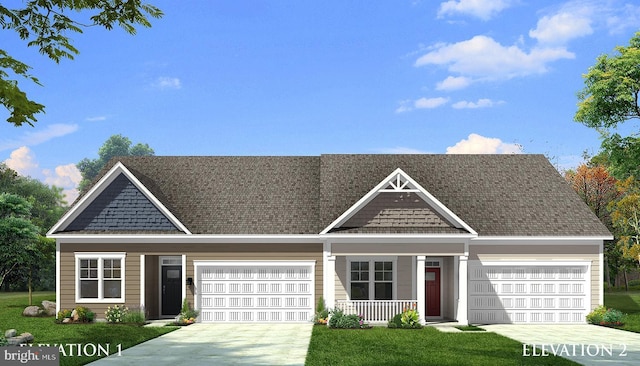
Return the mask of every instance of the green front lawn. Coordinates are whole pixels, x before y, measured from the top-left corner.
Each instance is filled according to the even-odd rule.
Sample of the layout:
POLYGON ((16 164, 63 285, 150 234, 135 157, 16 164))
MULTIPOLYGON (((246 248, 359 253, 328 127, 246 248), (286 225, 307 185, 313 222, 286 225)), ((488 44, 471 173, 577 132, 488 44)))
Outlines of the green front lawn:
POLYGON ((605 292, 605 306, 619 310, 627 314, 624 326, 618 328, 620 329, 640 333, 640 292, 605 292))
POLYGON ((491 332, 471 332, 445 333, 431 327, 416 330, 412 329, 390 329, 383 327, 361 330, 350 330, 330 329, 325 326, 314 326, 313 332, 306 360, 306 366, 325 365, 578 365, 574 362, 558 357, 523 357, 523 347, 521 343, 491 332))
MULTIPOLYGON (((67 353, 71 351, 77 353, 79 343, 86 353, 96 352, 90 344, 96 347, 101 346, 104 350, 109 343, 110 353, 117 353, 119 343, 122 350, 177 329, 176 327, 156 327, 152 328, 127 325, 112 325, 104 323, 84 324, 56 324, 53 317, 30 318, 21 316, 23 310, 28 304, 27 293, 0 293, 0 330, 2 336, 7 329, 13 328, 17 330, 18 334, 26 332, 33 334, 34 338, 34 344, 63 344, 67 353)), ((83 365, 101 357, 73 356, 69 355, 65 358, 62 353, 60 365, 83 365)), ((38 305, 44 300, 55 301, 55 293, 48 292, 44 293, 36 293, 33 298, 34 305, 38 305)))

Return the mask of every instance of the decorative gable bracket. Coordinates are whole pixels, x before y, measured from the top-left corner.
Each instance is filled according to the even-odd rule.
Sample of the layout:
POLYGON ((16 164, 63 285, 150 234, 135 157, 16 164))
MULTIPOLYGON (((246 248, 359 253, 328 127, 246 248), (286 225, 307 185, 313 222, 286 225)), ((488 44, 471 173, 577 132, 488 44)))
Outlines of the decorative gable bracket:
POLYGON ((143 184, 121 162, 117 162, 63 217, 48 231, 47 236, 55 236, 56 233, 64 230, 118 177, 123 174, 176 228, 187 234, 191 234, 187 227, 178 220, 143 184))
POLYGON ((435 211, 457 228, 462 228, 474 236, 478 234, 467 224, 401 169, 399 167, 382 181, 323 230, 320 234, 328 234, 334 229, 340 227, 381 193, 388 192, 407 192, 415 193, 420 197, 435 211))

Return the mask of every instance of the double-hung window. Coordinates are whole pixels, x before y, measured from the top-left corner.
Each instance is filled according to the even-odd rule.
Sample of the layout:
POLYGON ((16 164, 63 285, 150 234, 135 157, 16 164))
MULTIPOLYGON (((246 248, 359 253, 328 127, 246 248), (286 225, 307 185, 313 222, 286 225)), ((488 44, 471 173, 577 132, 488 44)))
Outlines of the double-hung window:
POLYGON ((354 258, 349 260, 350 300, 392 300, 394 295, 395 259, 380 258, 378 259, 366 259, 354 258))
POLYGON ((76 253, 75 257, 76 261, 76 302, 124 302, 124 275, 125 253, 76 253))

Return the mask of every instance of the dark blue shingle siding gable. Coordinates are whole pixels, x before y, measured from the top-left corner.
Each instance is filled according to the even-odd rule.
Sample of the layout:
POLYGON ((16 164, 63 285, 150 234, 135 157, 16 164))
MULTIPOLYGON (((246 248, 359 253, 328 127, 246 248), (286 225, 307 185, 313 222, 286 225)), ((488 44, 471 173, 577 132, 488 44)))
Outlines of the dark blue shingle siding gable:
POLYGON ((65 231, 77 231, 81 230, 104 231, 116 230, 121 231, 157 230, 162 231, 174 231, 178 230, 164 214, 124 175, 120 174, 97 198, 67 227, 65 231))

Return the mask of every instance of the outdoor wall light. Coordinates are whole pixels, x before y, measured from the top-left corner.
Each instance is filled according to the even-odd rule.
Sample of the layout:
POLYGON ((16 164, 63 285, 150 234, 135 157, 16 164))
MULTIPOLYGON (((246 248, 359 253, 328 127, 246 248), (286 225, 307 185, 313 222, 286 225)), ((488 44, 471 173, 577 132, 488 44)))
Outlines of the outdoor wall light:
POLYGON ((189 277, 186 279, 186 283, 188 286, 192 286, 193 284, 193 278, 189 277))

